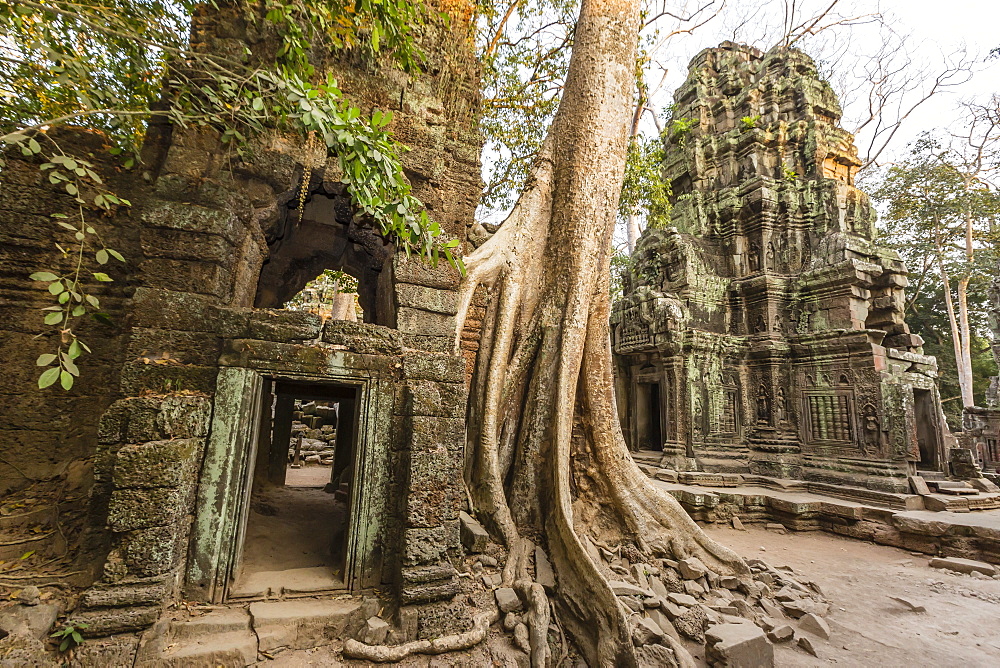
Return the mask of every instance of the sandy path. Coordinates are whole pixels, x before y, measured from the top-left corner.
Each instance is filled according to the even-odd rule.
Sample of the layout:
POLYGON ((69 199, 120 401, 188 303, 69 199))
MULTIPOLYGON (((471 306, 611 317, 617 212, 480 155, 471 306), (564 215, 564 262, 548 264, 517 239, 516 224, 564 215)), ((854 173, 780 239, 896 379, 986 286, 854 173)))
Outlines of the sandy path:
POLYGON ((816 642, 819 659, 787 644, 776 648, 776 665, 782 667, 839 665, 857 667, 899 668, 1000 667, 1000 581, 979 579, 927 567, 927 556, 915 556, 905 551, 814 531, 780 535, 751 525, 748 531, 738 531, 726 526, 705 526, 712 537, 748 558, 762 558, 773 566, 790 565, 801 578, 817 582, 832 605, 827 620, 831 629, 830 643, 816 642), (926 613, 915 613, 889 597, 900 596, 926 606, 926 613))

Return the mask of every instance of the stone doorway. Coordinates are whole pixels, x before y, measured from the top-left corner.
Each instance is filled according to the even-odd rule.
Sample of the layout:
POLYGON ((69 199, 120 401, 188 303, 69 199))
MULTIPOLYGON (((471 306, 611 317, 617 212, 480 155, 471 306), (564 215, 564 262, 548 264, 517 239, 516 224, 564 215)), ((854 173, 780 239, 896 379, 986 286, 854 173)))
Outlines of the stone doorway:
POLYGON ((941 427, 939 414, 933 393, 929 390, 914 389, 914 414, 916 433, 920 459, 917 466, 918 470, 925 471, 942 471, 943 462, 942 457, 943 449, 940 437, 941 427))
POLYGON ((636 429, 637 445, 640 450, 647 450, 662 451, 664 442, 662 424, 662 406, 660 382, 641 382, 637 384, 636 421, 636 429))
MULTIPOLYGON (((216 406, 199 487, 185 590, 190 600, 205 600, 217 603, 230 599, 271 598, 335 590, 361 590, 381 583, 382 558, 376 545, 387 482, 388 432, 393 398, 391 382, 373 369, 332 369, 321 377, 272 375, 251 369, 234 367, 220 369, 216 406), (294 423, 307 417, 306 405, 325 406, 327 415, 336 404, 334 447, 315 451, 328 463, 313 470, 289 468, 289 453, 298 443, 298 433, 292 438, 294 423)), ((321 436, 325 425, 316 421, 321 436)))
POLYGON ((346 547, 356 445, 357 386, 329 383, 319 384, 266 379, 264 384, 251 493, 240 532, 244 544, 238 546, 228 598, 237 599, 325 592, 345 589, 346 547))

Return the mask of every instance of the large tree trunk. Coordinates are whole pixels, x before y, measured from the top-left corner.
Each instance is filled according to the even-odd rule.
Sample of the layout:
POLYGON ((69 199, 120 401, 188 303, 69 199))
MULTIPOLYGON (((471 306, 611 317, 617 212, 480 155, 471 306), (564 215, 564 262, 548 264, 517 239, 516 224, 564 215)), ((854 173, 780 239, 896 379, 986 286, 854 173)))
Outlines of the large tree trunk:
POLYGON ((470 448, 466 475, 474 510, 510 548, 503 578, 531 600, 532 664, 546 663, 548 608, 542 588, 531 581, 528 560, 534 541, 545 545, 558 575, 557 612, 591 666, 636 666, 629 625, 602 571, 588 556, 585 531, 600 532, 601 541, 632 544, 650 555, 681 558, 695 554, 718 573, 748 573, 740 557, 707 538, 673 498, 657 490, 631 460, 615 412, 609 332, 609 271, 611 240, 623 175, 640 5, 630 0, 583 0, 564 95, 528 187, 499 231, 467 259, 468 275, 462 287, 459 332, 475 288, 483 283, 492 289, 470 400, 470 448))

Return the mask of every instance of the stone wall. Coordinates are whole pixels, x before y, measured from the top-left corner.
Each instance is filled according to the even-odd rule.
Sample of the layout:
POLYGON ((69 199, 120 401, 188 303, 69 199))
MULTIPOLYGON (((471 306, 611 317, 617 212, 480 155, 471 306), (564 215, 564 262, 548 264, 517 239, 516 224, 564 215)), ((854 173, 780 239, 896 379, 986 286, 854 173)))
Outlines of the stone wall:
MULTIPOLYGON (((125 321, 125 304, 131 291, 126 268, 113 262, 103 268, 116 282, 90 286, 113 323, 109 325, 82 317, 75 333, 94 351, 77 360, 83 374, 68 393, 55 386, 45 391, 37 390, 37 378, 42 369, 34 365, 38 355, 55 352, 57 332, 43 323, 43 308, 55 304, 44 283, 31 281, 27 276, 42 269, 60 273, 72 270, 73 257, 64 257, 55 244, 72 247, 73 233, 55 225, 51 214, 64 214, 76 221, 77 205, 64 189, 50 183, 45 173, 39 169, 42 159, 27 159, 13 151, 5 151, 6 166, 0 174, 0 359, 5 377, 0 386, 0 493, 63 474, 74 463, 86 463, 94 452, 99 414, 112 402, 123 355, 122 338, 125 321)), ((104 139, 93 133, 63 131, 54 137, 68 152, 90 157, 104 181, 126 197, 132 192, 132 179, 117 172, 113 161, 106 159, 104 139)), ((136 258, 137 241, 127 209, 111 219, 92 212, 88 214, 108 245, 129 258, 136 258)), ((97 270, 97 264, 88 258, 87 268, 97 270)))
MULTIPOLYGON (((422 604, 428 619, 445 618, 438 602, 457 592, 457 577, 448 559, 460 549, 461 464, 465 439, 466 359, 454 352, 457 270, 406 257, 354 212, 336 175, 321 168, 311 175, 305 216, 315 224, 310 248, 319 253, 338 243, 341 250, 315 260, 318 268, 344 268, 362 279, 366 323, 323 322, 311 314, 254 307, 269 282, 267 264, 300 240, 290 233, 299 217, 294 199, 302 178, 302 138, 274 133, 256 139, 252 159, 239 159, 212 130, 152 124, 144 154, 150 179, 119 191, 134 202, 126 224, 110 241, 129 261, 106 298, 121 328, 100 337, 86 377, 66 400, 19 387, 33 380, 39 345, 29 343, 44 293, 22 277, 37 269, 38 252, 51 252, 47 217, 56 201, 35 170, 15 163, 3 176, 14 184, 16 196, 7 196, 8 217, 18 225, 3 227, 0 247, 18 261, 1 269, 12 274, 10 330, 2 342, 5 366, 28 378, 8 395, 16 406, 3 417, 3 457, 30 464, 29 475, 53 475, 75 459, 94 459, 95 474, 89 523, 94 537, 98 581, 84 595, 79 613, 95 636, 147 627, 181 589, 196 599, 213 600, 220 595, 204 585, 204 538, 226 518, 213 503, 232 496, 242 477, 234 462, 218 458, 220 441, 240 449, 246 443, 219 430, 245 428, 235 406, 219 403, 233 378, 253 379, 265 374, 319 380, 352 374, 377 388, 374 411, 387 419, 372 426, 370 479, 377 483, 364 503, 373 528, 364 552, 365 586, 383 585, 404 604, 422 604)), ((402 158, 414 191, 446 233, 464 242, 479 196, 478 72, 466 26, 432 24, 422 39, 429 56, 426 71, 410 76, 350 55, 320 54, 319 69, 334 72, 344 93, 366 113, 375 108, 394 111, 390 131, 411 149, 402 158)), ((244 45, 258 58, 266 58, 277 42, 274 35, 255 34, 224 5, 194 19, 195 46, 219 53, 242 53, 244 45)))

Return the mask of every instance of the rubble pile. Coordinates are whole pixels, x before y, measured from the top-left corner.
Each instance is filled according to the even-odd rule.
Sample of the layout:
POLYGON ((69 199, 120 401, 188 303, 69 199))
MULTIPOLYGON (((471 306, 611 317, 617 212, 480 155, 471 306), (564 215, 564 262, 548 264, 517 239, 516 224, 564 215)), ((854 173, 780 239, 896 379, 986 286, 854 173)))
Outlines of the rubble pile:
POLYGON ((313 402, 297 403, 293 416, 291 435, 289 440, 288 461, 293 461, 296 447, 301 437, 300 458, 303 463, 329 466, 333 464, 336 448, 338 416, 337 405, 329 406, 313 402))

